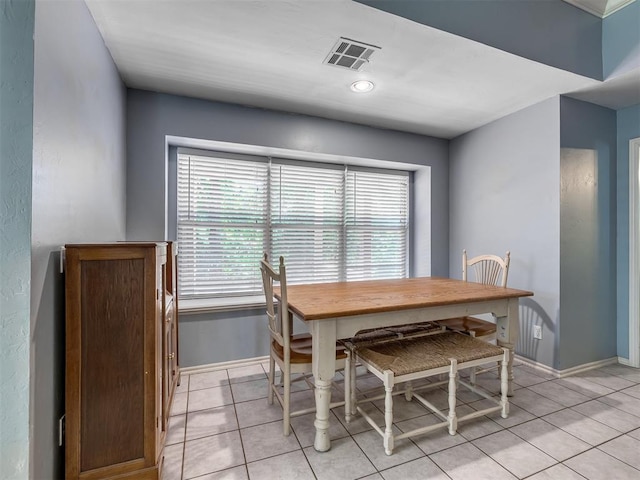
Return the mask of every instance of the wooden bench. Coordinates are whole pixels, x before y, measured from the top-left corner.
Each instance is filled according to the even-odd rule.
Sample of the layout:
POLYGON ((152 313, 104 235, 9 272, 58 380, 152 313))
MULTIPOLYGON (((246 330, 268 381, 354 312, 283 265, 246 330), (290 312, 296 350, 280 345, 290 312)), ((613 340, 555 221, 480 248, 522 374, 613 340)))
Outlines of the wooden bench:
POLYGON ((386 341, 355 344, 345 340, 348 355, 345 367, 345 414, 347 423, 351 420, 352 413, 359 412, 383 438, 383 443, 386 455, 392 455, 395 440, 427 433, 446 426, 451 436, 456 433, 458 422, 500 411, 503 418, 507 418, 509 407, 507 396, 507 367, 509 360, 508 350, 457 332, 444 332, 418 337, 411 337, 386 341), (383 382, 385 391, 382 395, 366 398, 366 402, 381 398, 385 399, 385 421, 384 430, 359 406, 356 397, 356 380, 351 367, 355 361, 359 362, 383 382), (443 421, 439 423, 422 427, 396 435, 393 434, 393 396, 404 393, 407 402, 415 398, 443 421), (498 401, 489 393, 478 387, 458 378, 458 371, 494 362, 501 362, 501 396, 498 401), (493 402, 494 406, 459 417, 456 414, 456 395, 458 383, 493 402), (433 388, 448 384, 448 413, 441 411, 417 392, 426 388, 433 388), (448 373, 448 379, 443 381, 435 381, 419 388, 413 388, 411 381, 448 373), (394 385, 404 383, 408 386, 403 390, 394 392, 394 385))

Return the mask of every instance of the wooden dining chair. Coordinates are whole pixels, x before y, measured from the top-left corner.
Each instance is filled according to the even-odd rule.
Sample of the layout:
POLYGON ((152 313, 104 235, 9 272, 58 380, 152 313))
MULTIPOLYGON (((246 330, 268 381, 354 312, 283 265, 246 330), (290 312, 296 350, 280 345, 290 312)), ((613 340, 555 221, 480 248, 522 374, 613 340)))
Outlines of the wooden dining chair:
MULTIPOLYGON (((387 328, 388 335, 394 333, 399 337, 405 337, 428 334, 434 331, 434 324, 443 328, 464 333, 488 341, 496 338, 496 324, 490 321, 467 316, 461 317, 420 323, 387 328)), ((508 250, 504 259, 495 255, 481 255, 468 259, 466 250, 463 250, 462 263, 462 279, 468 282, 468 271, 473 269, 475 282, 506 287, 510 258, 510 254, 508 250)))
MULTIPOLYGON (((468 259, 466 250, 463 250, 462 265, 462 281, 469 281, 469 270, 473 270, 475 282, 490 285, 506 287, 510 262, 510 252, 507 251, 504 259, 495 255, 481 255, 468 259)), ((461 317, 437 321, 438 324, 446 327, 447 329, 462 332, 484 340, 490 340, 495 338, 496 334, 496 326, 495 322, 473 317, 461 317)))
MULTIPOLYGON (((291 411, 290 393, 292 381, 304 381, 312 388, 312 338, 308 333, 293 335, 293 318, 288 308, 286 270, 283 257, 279 257, 279 265, 277 271, 269 264, 266 252, 260 263, 265 298, 270 342, 268 385, 268 403, 273 404, 274 394, 283 409, 283 435, 290 435, 290 418, 315 411, 315 407, 291 411), (275 384, 275 367, 277 363, 281 373, 281 385, 275 384), (274 298, 274 287, 279 289, 279 302, 274 298), (296 378, 292 380, 292 376, 297 374, 296 378)), ((336 368, 344 368, 346 357, 345 347, 341 345, 336 345, 336 368)), ((344 404, 344 402, 331 403, 330 408, 344 404)))
POLYGON ((377 396, 367 396, 364 402, 369 402, 384 397, 384 411, 385 423, 380 427, 365 410, 358 406, 355 376, 345 383, 345 419, 349 423, 353 413, 358 412, 383 438, 383 445, 387 456, 392 454, 396 440, 424 434, 440 428, 446 427, 452 436, 456 433, 458 422, 500 411, 502 418, 508 417, 509 404, 507 396, 508 384, 507 366, 509 361, 509 354, 508 350, 457 332, 442 332, 436 334, 385 341, 379 341, 368 344, 350 345, 345 372, 349 372, 352 363, 357 361, 383 382, 385 394, 377 396), (416 399, 435 414, 442 421, 395 434, 393 430, 393 396, 404 394, 407 401, 416 399), (501 362, 501 398, 497 401, 492 394, 459 378, 457 373, 461 370, 496 362, 501 362), (396 385, 441 374, 448 374, 448 380, 430 382, 426 388, 436 388, 446 384, 448 391, 448 412, 441 410, 410 387, 394 391, 396 385), (490 407, 458 417, 456 411, 456 394, 459 383, 493 403, 490 407))
MULTIPOLYGON (((508 250, 504 258, 494 255, 485 254, 468 259, 466 250, 463 250, 462 263, 462 281, 469 281, 469 271, 473 271, 473 282, 485 284, 506 287, 510 262, 510 253, 508 250)), ((449 330, 460 332, 485 341, 491 341, 496 339, 497 326, 495 322, 475 317, 467 316, 436 321, 437 324, 444 327, 449 330)), ((471 369, 471 382, 475 384, 475 375, 479 372, 475 369, 471 369)))

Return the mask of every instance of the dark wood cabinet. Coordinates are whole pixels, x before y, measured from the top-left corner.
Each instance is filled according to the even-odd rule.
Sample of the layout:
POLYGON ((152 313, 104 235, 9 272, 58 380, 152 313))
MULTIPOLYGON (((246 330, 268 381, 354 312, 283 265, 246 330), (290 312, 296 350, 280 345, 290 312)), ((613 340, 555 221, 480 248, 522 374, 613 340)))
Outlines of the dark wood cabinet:
POLYGON ((163 279, 165 279, 165 286, 166 294, 164 306, 165 317, 163 323, 163 338, 162 353, 163 363, 162 404, 162 411, 163 431, 166 431, 173 396, 180 379, 180 374, 178 360, 178 297, 177 274, 177 242, 167 242, 167 262, 164 268, 163 279))
POLYGON ((67 479, 159 479, 162 466, 162 455, 172 398, 179 379, 177 343, 178 338, 176 273, 177 267, 176 245, 168 242, 146 243, 123 243, 65 245, 66 337, 66 409, 65 459, 67 479))

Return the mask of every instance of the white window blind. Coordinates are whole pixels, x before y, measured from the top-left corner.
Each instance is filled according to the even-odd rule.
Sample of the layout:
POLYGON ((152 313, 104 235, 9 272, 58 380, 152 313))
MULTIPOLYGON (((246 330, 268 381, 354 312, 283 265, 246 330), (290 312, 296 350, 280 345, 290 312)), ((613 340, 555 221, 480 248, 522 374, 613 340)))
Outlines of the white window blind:
POLYGON ((261 291, 261 281, 256 269, 266 244, 268 163, 257 161, 250 162, 236 159, 178 155, 178 186, 177 190, 178 240, 180 247, 179 291, 183 297, 249 295, 261 291))
POLYGON ((177 190, 178 238, 180 245, 180 262, 179 279, 181 296, 188 298, 261 294, 262 288, 258 262, 264 251, 268 252, 273 262, 281 255, 286 259, 288 280, 291 284, 384 278, 407 277, 408 227, 408 173, 354 168, 348 166, 256 157, 249 160, 218 153, 214 156, 179 153, 177 190))
POLYGON ((344 191, 344 166, 327 166, 327 168, 307 167, 294 164, 281 164, 273 163, 271 170, 271 247, 274 259, 282 255, 286 258, 287 272, 287 280, 291 283, 306 283, 340 281, 342 267, 339 260, 342 254, 342 243, 344 191))
POLYGON ((388 174, 379 172, 348 170, 346 185, 346 280, 380 279, 385 278, 401 278, 406 276, 407 266, 408 200, 408 175, 388 174))

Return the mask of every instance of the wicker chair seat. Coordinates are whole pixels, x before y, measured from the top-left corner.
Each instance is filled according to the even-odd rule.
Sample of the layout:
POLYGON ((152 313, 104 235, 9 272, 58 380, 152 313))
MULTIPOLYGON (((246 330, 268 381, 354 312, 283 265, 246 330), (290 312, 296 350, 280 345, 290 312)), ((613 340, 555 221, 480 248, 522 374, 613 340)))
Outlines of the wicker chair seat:
MULTIPOLYGON (((290 362, 293 364, 308 364, 312 362, 312 345, 311 341, 305 338, 299 339, 292 338, 290 345, 290 362)), ((284 349, 274 340, 272 343, 272 352, 282 360, 284 360, 284 349)), ((344 360, 346 357, 345 346, 337 344, 336 347, 336 360, 344 360)))

